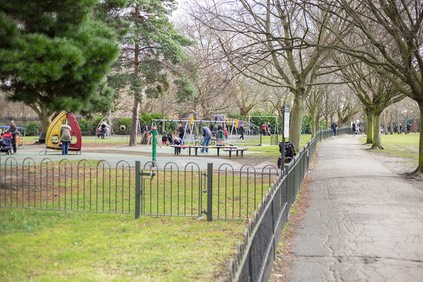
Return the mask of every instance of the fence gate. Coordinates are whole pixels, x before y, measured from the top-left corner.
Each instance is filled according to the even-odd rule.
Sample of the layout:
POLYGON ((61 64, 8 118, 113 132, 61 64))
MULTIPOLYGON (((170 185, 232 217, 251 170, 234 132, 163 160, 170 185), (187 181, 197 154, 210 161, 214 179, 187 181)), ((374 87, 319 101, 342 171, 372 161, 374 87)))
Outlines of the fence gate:
POLYGON ((180 168, 176 163, 172 162, 167 163, 160 168, 150 161, 141 167, 141 163, 137 160, 136 165, 137 178, 136 176, 136 184, 135 218, 139 218, 140 215, 161 216, 183 216, 200 218, 207 213, 207 185, 209 178, 207 176, 207 171, 201 170, 199 166, 195 163, 191 162, 180 168))
POLYGON ((160 216, 186 216, 199 218, 206 217, 208 222, 214 219, 248 219, 253 217, 254 212, 265 197, 269 189, 277 178, 280 172, 276 166, 268 165, 258 171, 251 165, 244 165, 236 170, 232 165, 225 163, 213 168, 213 163, 208 163, 206 169, 202 169, 195 163, 189 163, 180 169, 174 162, 170 162, 159 168, 151 162, 143 166, 137 161, 136 168, 138 175, 136 182, 136 188, 135 219, 141 215, 160 216))

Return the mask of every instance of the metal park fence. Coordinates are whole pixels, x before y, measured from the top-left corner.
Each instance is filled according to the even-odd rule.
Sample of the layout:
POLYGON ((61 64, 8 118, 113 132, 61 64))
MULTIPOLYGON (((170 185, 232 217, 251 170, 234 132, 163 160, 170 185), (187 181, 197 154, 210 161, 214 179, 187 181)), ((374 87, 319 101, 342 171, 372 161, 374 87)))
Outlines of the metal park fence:
POLYGON ((159 168, 151 163, 147 163, 142 166, 138 161, 136 171, 140 171, 139 181, 136 186, 136 219, 141 215, 168 216, 180 216, 201 217, 206 216, 209 221, 213 219, 248 219, 252 217, 258 205, 264 198, 268 189, 274 182, 281 172, 274 166, 266 166, 259 170, 255 169, 252 165, 245 165, 237 169, 229 164, 223 164, 215 168, 212 163, 208 164, 207 169, 202 169, 195 163, 189 163, 181 168, 175 163, 170 162, 159 168))
MULTIPOLYGON (((317 143, 332 136, 331 130, 325 130, 317 133, 295 157, 293 161, 285 165, 283 172, 268 191, 263 202, 258 208, 253 219, 250 220, 244 237, 244 242, 238 245, 238 250, 236 259, 230 261, 230 277, 231 281, 268 281, 270 276, 277 246, 283 229, 288 220, 288 215, 291 207, 295 201, 297 195, 308 170, 316 149, 317 143)), ((337 131, 338 135, 346 134, 350 134, 350 128, 342 128, 337 131)))
POLYGON ((75 163, 65 159, 55 162, 47 158, 37 164, 32 158, 25 158, 22 163, 18 163, 14 157, 8 157, 0 163, 0 207, 40 209, 66 211, 77 211, 107 213, 119 213, 128 214, 134 212, 134 182, 135 170, 125 161, 121 161, 112 167, 108 162, 102 161, 93 163, 87 160, 81 160, 75 163))
POLYGON ((199 218, 205 216, 207 220, 218 219, 248 219, 253 217, 254 212, 265 196, 269 187, 274 183, 281 171, 274 166, 267 166, 259 170, 250 165, 245 165, 237 169, 229 164, 224 164, 214 168, 211 163, 205 168, 201 168, 195 163, 190 163, 180 168, 176 163, 170 162, 161 167, 152 163, 141 164, 137 161, 135 167, 124 160, 112 165, 106 161, 93 162, 88 160, 72 161, 65 159, 56 162, 46 158, 37 164, 32 158, 25 158, 21 164, 12 156, 0 157, 0 208, 22 208, 107 213, 134 214, 137 219, 141 216, 186 216, 199 218))

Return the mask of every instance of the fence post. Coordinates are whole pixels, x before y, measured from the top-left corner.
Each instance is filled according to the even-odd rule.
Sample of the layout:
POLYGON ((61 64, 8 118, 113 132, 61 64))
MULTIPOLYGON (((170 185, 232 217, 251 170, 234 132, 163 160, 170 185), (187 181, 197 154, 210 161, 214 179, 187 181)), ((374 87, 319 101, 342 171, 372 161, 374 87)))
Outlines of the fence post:
POLYGON ((136 193, 135 198, 135 219, 139 219, 140 215, 141 201, 140 196, 141 198, 141 176, 142 174, 140 170, 141 164, 140 166, 140 161, 136 161, 135 164, 135 178, 136 176, 135 183, 135 188, 136 193))
POLYGON ((213 215, 212 217, 213 199, 213 163, 208 163, 207 166, 207 211, 207 221, 212 221, 213 215))
POLYGON ((262 146, 262 139, 263 135, 261 129, 260 130, 260 142, 259 146, 262 146))

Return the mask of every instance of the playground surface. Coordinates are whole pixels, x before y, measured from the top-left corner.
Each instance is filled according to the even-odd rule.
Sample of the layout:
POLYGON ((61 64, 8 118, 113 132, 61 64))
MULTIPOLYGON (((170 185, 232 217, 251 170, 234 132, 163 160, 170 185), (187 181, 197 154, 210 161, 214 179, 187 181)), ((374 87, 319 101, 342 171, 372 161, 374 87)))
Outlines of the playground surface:
POLYGON ((370 152, 354 136, 343 136, 320 143, 317 152, 316 160, 306 178, 304 192, 299 200, 303 205, 296 210, 301 210, 302 215, 291 221, 292 228, 281 252, 276 259, 272 281, 423 281, 423 180, 406 179, 401 173, 405 168, 398 168, 399 163, 393 164, 391 158, 382 158, 370 152))
MULTIPOLYGON (((99 139, 96 143, 83 144, 81 152, 70 151, 68 156, 62 156, 60 150, 46 149, 45 144, 26 143, 22 146, 18 147, 17 154, 11 155, 19 164, 27 158, 31 158, 37 163, 44 159, 49 159, 53 161, 59 161, 65 158, 72 161, 77 160, 84 160, 105 161, 114 166, 121 161, 127 161, 131 166, 135 166, 135 161, 141 161, 141 165, 152 161, 152 146, 138 144, 135 146, 129 146, 126 144, 111 144, 99 139)), ((188 149, 184 149, 181 155, 175 156, 173 147, 168 146, 158 145, 156 149, 157 153, 156 163, 159 167, 163 167, 167 163, 172 162, 181 167, 189 163, 196 163, 202 168, 206 168, 208 163, 213 163, 215 168, 225 163, 231 165, 234 169, 238 169, 244 165, 252 165, 258 170, 263 168, 268 165, 275 166, 279 153, 275 150, 275 157, 260 157, 254 152, 246 151, 242 157, 238 157, 233 153, 230 159, 228 152, 221 152, 220 156, 216 156, 215 152, 210 152, 207 154, 199 154, 196 156, 188 154, 188 149)), ((9 156, 1 153, 0 162, 3 164, 9 156)))

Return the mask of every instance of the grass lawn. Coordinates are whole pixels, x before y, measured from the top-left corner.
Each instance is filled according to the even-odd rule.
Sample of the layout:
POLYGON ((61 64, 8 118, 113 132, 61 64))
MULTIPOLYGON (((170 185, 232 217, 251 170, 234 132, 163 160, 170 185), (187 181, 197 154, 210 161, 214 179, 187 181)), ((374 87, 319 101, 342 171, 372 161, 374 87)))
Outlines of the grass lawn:
MULTIPOLYGON (((138 220, 134 220, 132 215, 120 215, 93 213, 61 212, 17 209, 0 209, 0 281, 180 281, 210 281, 225 280, 229 272, 228 265, 229 259, 235 257, 237 243, 242 241, 247 222, 240 220, 215 220, 211 222, 185 217, 153 217, 143 216, 138 220)), ((124 144, 128 144, 128 136, 119 136, 104 140, 86 136, 83 143, 124 144)), ((264 157, 274 157, 278 150, 278 145, 250 146, 248 149, 264 157)), ((311 135, 302 135, 301 146, 310 140, 311 135)))
MULTIPOLYGON (((247 147, 249 152, 255 152, 259 154, 260 156, 273 157, 276 155, 279 155, 279 149, 278 145, 265 145, 261 146, 245 146, 247 147)), ((300 147, 302 148, 309 142, 311 138, 311 134, 302 134, 301 136, 300 143, 300 147)), ((264 136, 266 137, 263 137, 263 144, 270 144, 270 139, 268 136, 264 136)))
POLYGON ((156 218, 144 217, 134 221, 133 216, 101 214, 75 213, 5 209, 0 211, 0 281, 9 281, 124 281, 216 281, 220 277, 228 274, 228 261, 236 252, 236 243, 241 242, 245 228, 245 221, 218 221, 208 222, 187 218, 165 217, 156 218))
MULTIPOLYGON (((403 158, 409 160, 409 162, 417 165, 418 159, 419 133, 413 133, 409 134, 394 134, 390 135, 381 134, 381 142, 384 149, 382 150, 374 150, 374 152, 386 155, 386 156, 393 157, 403 158)), ((361 137, 360 141, 365 142, 367 138, 361 137)))

